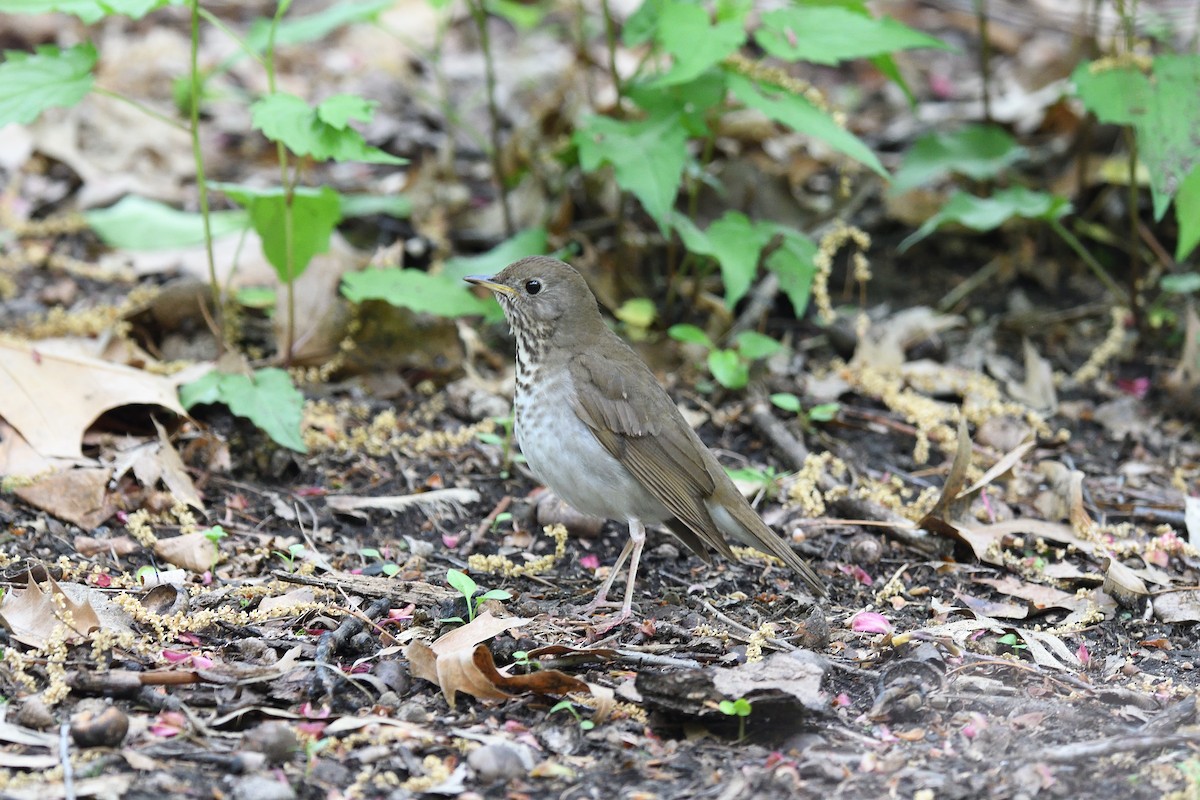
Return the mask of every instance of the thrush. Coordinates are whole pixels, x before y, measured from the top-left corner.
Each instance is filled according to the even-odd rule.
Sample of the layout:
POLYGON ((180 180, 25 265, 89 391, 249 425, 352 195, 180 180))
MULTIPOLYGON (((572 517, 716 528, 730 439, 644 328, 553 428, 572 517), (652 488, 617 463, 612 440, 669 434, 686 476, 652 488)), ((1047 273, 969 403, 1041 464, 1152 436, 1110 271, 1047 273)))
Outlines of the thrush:
POLYGON ((731 541, 774 555, 795 571, 818 597, 827 594, 822 581, 796 553, 761 520, 640 357, 604 323, 596 299, 579 272, 561 261, 542 256, 520 259, 493 276, 469 276, 466 281, 492 290, 501 305, 516 340, 515 434, 532 473, 569 505, 587 515, 623 521, 629 526, 629 540, 586 612, 608 605, 607 595, 625 560, 631 561, 621 611, 600 630, 608 630, 631 617, 634 586, 648 524, 664 523, 686 546, 709 562, 709 548, 734 561, 731 541))

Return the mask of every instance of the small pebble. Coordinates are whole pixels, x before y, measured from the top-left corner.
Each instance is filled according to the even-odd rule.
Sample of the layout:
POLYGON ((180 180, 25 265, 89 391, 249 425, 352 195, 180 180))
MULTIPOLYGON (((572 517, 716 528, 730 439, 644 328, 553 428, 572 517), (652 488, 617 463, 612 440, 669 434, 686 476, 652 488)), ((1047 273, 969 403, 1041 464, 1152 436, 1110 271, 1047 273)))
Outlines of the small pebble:
POLYGON ((272 721, 263 723, 246 733, 243 739, 243 746, 247 751, 262 753, 266 758, 268 763, 274 765, 285 763, 299 750, 299 743, 296 734, 290 726, 281 722, 272 721))
POLYGON ((468 753, 467 763, 475 772, 481 783, 489 784, 499 782, 506 782, 512 779, 525 776, 533 766, 532 757, 527 748, 521 749, 516 746, 505 743, 495 743, 485 745, 468 753))
POLYGON ((234 785, 232 796, 233 800, 293 800, 296 796, 295 792, 291 786, 274 778, 261 775, 252 775, 239 779, 234 785))

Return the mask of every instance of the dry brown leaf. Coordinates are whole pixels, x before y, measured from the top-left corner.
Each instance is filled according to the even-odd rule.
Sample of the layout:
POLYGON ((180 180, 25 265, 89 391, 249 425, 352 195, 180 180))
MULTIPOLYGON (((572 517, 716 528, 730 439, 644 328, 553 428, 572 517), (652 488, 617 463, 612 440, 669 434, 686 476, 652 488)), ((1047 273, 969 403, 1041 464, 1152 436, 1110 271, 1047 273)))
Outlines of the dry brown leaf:
POLYGON ((33 483, 16 489, 14 493, 22 500, 84 530, 92 530, 111 517, 118 509, 108 491, 109 470, 101 468, 69 469, 40 478, 33 483))
POLYGON ((1200 621, 1200 590, 1188 590, 1165 592, 1154 599, 1154 610, 1156 618, 1165 623, 1192 623, 1200 621))
POLYGON ((991 586, 999 592, 1027 601, 1036 610, 1041 611, 1050 608, 1061 608, 1073 611, 1080 606, 1082 601, 1073 594, 1051 587, 1024 581, 1013 575, 1008 575, 1000 579, 976 578, 975 582, 991 586))
POLYGON ((33 448, 44 457, 80 459, 83 434, 101 414, 118 407, 133 405, 159 406, 184 417, 186 413, 179 403, 174 384, 166 378, 88 356, 60 351, 46 353, 35 344, 0 340, 0 373, 9 387, 0 394, 0 416, 20 432, 33 448), (63 387, 77 387, 69 391, 63 387))
MULTIPOLYGON (((478 670, 475 665, 475 649, 451 651, 440 655, 435 653, 432 648, 421 642, 414 642, 405 649, 405 655, 409 659, 413 675, 429 681, 440 687, 450 707, 455 708, 457 692, 464 692, 480 699, 504 700, 513 696, 498 688, 489 677, 478 670)), ((480 649, 487 653, 486 647, 477 644, 480 649)))
POLYGON ((988 617, 1008 619, 1023 619, 1028 616, 1029 610, 1027 605, 1008 602, 990 600, 973 596, 956 590, 953 595, 965 607, 977 614, 988 617))
POLYGON ((10 426, 4 419, 0 418, 0 476, 15 477, 32 477, 55 470, 67 469, 72 466, 95 465, 95 461, 88 459, 47 458, 34 449, 17 430, 10 426))
POLYGON ((155 554, 172 565, 197 573, 202 573, 212 568, 219 554, 217 546, 205 533, 197 532, 156 541, 154 548, 155 554))
POLYGON ((152 419, 159 438, 158 460, 161 467, 161 479, 166 487, 176 499, 204 513, 204 505, 178 452, 171 443, 165 428, 156 419, 152 419))
POLYGON ((1007 382, 1007 392, 1017 401, 1037 411, 1053 413, 1057 407, 1057 397, 1052 365, 1039 354, 1036 348, 1029 339, 1025 337, 1023 344, 1025 367, 1025 375, 1024 382, 1019 384, 1011 380, 1007 382))
POLYGON ((68 643, 82 640, 101 627, 99 616, 88 602, 77 603, 68 596, 53 578, 47 578, 48 590, 44 590, 34 579, 31 573, 27 573, 27 583, 24 589, 12 589, 0 602, 0 622, 10 633, 12 638, 34 648, 43 648, 53 636, 62 636, 68 643))
POLYGON ((1148 595, 1149 591, 1142 579, 1129 567, 1116 558, 1106 557, 1104 561, 1105 578, 1102 590, 1114 598, 1122 605, 1129 606, 1136 605, 1139 599, 1148 595))

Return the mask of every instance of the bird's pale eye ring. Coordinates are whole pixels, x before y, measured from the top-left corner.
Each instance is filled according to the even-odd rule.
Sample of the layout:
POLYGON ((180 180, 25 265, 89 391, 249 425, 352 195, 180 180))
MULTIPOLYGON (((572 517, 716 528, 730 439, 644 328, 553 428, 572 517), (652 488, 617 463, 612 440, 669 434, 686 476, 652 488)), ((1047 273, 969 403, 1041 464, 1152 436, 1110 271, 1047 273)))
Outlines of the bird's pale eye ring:
POLYGON ((537 279, 530 279, 525 282, 524 287, 526 291, 529 295, 535 295, 539 293, 542 287, 541 281, 537 279))

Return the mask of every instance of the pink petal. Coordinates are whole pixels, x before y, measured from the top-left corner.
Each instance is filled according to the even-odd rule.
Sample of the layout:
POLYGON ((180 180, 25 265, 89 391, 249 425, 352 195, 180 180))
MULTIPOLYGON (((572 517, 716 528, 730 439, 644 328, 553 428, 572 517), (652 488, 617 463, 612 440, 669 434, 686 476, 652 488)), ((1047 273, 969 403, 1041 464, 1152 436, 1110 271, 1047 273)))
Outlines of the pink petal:
POLYGON ((599 557, 595 554, 587 554, 579 558, 580 565, 585 568, 591 570, 599 569, 599 557))
POLYGON ((892 632, 892 626, 889 620, 883 615, 876 612, 863 611, 854 615, 851 620, 851 629, 858 632, 881 634, 892 632))

